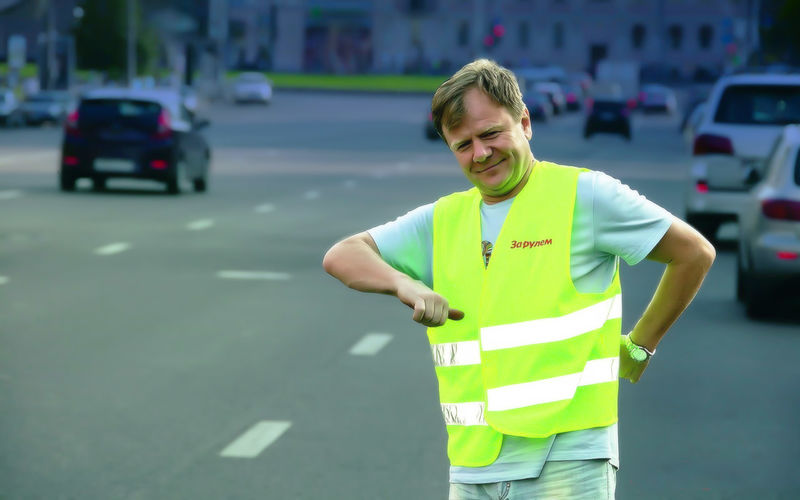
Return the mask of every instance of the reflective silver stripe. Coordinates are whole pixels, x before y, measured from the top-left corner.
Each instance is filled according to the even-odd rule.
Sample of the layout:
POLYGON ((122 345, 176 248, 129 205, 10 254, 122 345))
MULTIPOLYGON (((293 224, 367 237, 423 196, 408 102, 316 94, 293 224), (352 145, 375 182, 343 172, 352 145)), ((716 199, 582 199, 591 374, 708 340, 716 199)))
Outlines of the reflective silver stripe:
POLYGON ((462 342, 437 344, 431 345, 434 363, 436 367, 442 367, 471 365, 480 364, 480 346, 478 340, 474 341, 466 341, 462 342))
POLYGON ((618 379, 619 357, 613 357, 587 361, 582 372, 525 383, 517 384, 490 389, 487 392, 489 411, 503 411, 568 399, 573 397, 578 386, 583 386, 615 381, 618 379))
POLYGON ((461 425, 466 426, 481 425, 486 426, 487 424, 484 418, 484 412, 485 406, 483 402, 468 402, 464 403, 442 403, 441 406, 444 419, 446 425, 461 425))
POLYGON ((523 322, 481 328, 481 348, 486 351, 559 341, 575 337, 602 327, 607 320, 621 318, 621 293, 611 298, 580 310, 559 317, 539 319, 523 322))

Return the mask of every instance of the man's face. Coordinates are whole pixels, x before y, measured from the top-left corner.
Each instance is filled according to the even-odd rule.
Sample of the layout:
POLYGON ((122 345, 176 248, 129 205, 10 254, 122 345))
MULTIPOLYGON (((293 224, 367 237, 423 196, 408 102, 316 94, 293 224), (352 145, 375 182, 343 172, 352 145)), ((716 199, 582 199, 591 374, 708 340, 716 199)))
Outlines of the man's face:
POLYGON ((510 197, 514 189, 524 177, 531 163, 532 157, 529 142, 532 136, 532 132, 529 114, 526 108, 521 119, 515 121, 507 109, 498 104, 477 88, 472 88, 464 94, 465 114, 461 124, 451 129, 443 128, 446 142, 455 156, 468 180, 477 187, 487 201, 497 202, 510 197))

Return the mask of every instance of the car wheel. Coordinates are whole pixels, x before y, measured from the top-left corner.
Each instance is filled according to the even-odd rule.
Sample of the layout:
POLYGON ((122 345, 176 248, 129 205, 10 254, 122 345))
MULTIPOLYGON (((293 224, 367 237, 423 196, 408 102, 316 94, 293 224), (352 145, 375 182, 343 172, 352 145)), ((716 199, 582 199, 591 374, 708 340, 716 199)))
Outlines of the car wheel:
POLYGON ((63 191, 74 191, 76 184, 76 179, 68 174, 62 173, 60 175, 60 189, 63 191))
POLYGON ((744 296, 745 308, 747 316, 756 319, 765 317, 770 309, 770 303, 771 297, 763 283, 759 283, 751 273, 745 273, 743 277, 745 281, 744 290, 744 296))
POLYGON ((166 185, 167 193, 175 195, 180 194, 181 190, 181 182, 183 178, 184 166, 182 161, 178 161, 171 177, 167 180, 166 185))
POLYGON ((195 192, 206 192, 207 188, 207 182, 205 178, 204 177, 201 177, 193 179, 193 185, 195 192))

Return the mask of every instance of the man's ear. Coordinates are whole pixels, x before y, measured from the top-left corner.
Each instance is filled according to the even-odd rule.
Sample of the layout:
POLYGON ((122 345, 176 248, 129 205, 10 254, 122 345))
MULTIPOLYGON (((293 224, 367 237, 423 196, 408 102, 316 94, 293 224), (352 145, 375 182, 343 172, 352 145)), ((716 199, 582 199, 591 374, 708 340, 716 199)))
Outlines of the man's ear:
POLYGON ((526 137, 529 141, 532 137, 532 126, 529 111, 527 107, 528 106, 524 106, 523 113, 521 119, 520 119, 523 130, 526 137))

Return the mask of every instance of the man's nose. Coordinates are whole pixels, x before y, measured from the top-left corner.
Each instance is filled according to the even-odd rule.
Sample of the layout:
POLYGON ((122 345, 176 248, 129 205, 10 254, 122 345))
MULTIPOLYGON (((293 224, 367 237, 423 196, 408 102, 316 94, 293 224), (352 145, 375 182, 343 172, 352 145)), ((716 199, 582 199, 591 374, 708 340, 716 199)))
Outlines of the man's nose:
POLYGON ((473 161, 476 163, 481 163, 487 160, 491 155, 491 148, 486 145, 482 143, 482 141, 475 140, 473 143, 473 161))

